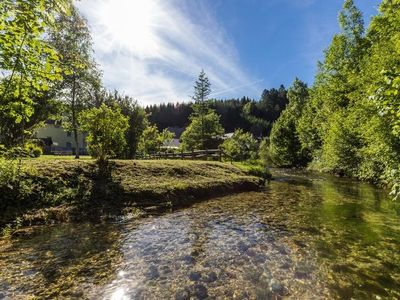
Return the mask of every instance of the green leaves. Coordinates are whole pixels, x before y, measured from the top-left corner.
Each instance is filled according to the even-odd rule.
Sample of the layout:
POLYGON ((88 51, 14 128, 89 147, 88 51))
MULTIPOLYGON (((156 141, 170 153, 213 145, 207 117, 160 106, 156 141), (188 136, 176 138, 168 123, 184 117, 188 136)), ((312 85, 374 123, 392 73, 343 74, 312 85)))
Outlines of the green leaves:
POLYGON ((382 116, 386 116, 390 121, 391 126, 393 134, 400 138, 400 68, 399 71, 392 69, 393 70, 382 72, 384 77, 384 81, 381 85, 377 90, 375 94, 372 98, 375 102, 382 116))
POLYGON ((169 143, 173 138, 174 134, 166 129, 161 132, 157 129, 156 125, 149 125, 144 129, 139 141, 138 148, 139 152, 146 155, 154 153, 159 152, 164 145, 169 143))
MULTIPOLYGON (((37 96, 48 90, 53 81, 60 79, 58 65, 59 61, 55 51, 46 41, 46 31, 54 25, 50 16, 62 13, 58 6, 53 5, 54 1, 46 0, 2 0, 0 4, 0 69, 4 70, 6 75, 0 82, 0 136, 4 137, 11 124, 20 124, 29 122, 35 108, 37 96)), ((60 0, 56 1, 63 4, 65 9, 71 5, 71 0, 60 0)), ((14 143, 19 143, 17 138, 14 143)))
POLYGON ((86 110, 80 113, 79 119, 82 131, 89 133, 86 139, 89 151, 92 156, 100 161, 104 161, 121 153, 126 145, 125 133, 129 126, 129 119, 122 114, 120 108, 116 107, 107 107, 104 103, 98 108, 94 108, 86 110))
POLYGON ((206 149, 217 148, 224 132, 224 130, 220 123, 220 117, 212 110, 205 115, 201 116, 192 116, 190 125, 186 128, 181 137, 182 144, 183 148, 189 150, 206 149))
POLYGON ((221 147, 223 149, 224 153, 228 155, 232 160, 237 161, 242 161, 250 159, 254 159, 257 157, 258 143, 254 138, 251 133, 245 132, 241 129, 237 129, 234 133, 231 138, 226 139, 222 144, 221 147))
POLYGON ((289 88, 288 95, 289 103, 277 121, 273 125, 269 139, 268 154, 264 153, 263 156, 269 158, 274 165, 282 167, 293 167, 304 166, 309 160, 308 153, 301 144, 298 132, 298 123, 303 114, 303 111, 308 102, 309 98, 308 88, 306 84, 296 78, 291 88, 289 88))

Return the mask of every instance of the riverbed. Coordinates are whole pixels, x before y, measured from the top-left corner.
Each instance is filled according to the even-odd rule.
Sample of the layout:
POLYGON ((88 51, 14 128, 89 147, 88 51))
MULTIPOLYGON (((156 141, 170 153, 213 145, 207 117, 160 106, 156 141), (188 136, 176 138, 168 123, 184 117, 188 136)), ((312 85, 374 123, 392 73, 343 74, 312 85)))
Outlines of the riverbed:
POLYGON ((263 191, 241 193, 196 203, 189 207, 153 214, 143 218, 116 217, 100 223, 84 222, 33 227, 28 233, 0 241, 0 299, 53 298, 84 299, 283 299, 400 299, 400 206, 390 200, 387 192, 365 183, 326 175, 280 170, 274 170, 274 179, 263 191))

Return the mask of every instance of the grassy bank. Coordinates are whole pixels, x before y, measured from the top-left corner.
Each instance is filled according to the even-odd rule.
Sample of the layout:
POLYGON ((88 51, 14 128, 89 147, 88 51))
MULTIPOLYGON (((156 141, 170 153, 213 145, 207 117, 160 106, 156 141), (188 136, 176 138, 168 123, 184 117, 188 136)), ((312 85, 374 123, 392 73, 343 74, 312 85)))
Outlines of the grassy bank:
POLYGON ((21 226, 86 218, 97 219, 109 215, 117 215, 131 213, 136 214, 155 209, 164 209, 168 207, 187 205, 195 200, 202 199, 231 192, 257 189, 262 181, 260 177, 251 175, 243 169, 230 164, 214 162, 166 160, 138 161, 116 160, 100 168, 94 161, 86 160, 39 160, 24 161, 23 174, 18 185, 18 189, 12 187, 13 191, 1 191, 0 227, 5 228, 13 228, 21 226))

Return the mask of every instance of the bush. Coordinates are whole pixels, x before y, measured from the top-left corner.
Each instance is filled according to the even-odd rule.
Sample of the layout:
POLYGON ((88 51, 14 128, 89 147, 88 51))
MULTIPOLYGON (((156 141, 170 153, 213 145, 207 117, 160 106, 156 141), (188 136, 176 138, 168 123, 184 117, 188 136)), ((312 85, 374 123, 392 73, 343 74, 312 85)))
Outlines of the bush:
POLYGON ((34 157, 36 158, 41 156, 43 153, 43 152, 42 148, 33 142, 29 142, 25 145, 24 150, 26 150, 29 156, 34 157))
POLYGON ((255 159, 257 155, 257 146, 258 148, 257 142, 251 134, 243 131, 242 129, 236 130, 231 138, 225 140, 221 146, 225 154, 229 156, 231 160, 237 161, 241 161, 251 159, 255 159))
POLYGON ((261 142, 259 146, 258 152, 258 156, 260 160, 262 165, 266 166, 270 166, 272 163, 272 162, 269 151, 269 140, 268 138, 264 138, 261 142))
POLYGON ((87 141, 90 154, 99 161, 102 162, 107 161, 109 158, 114 157, 123 151, 126 145, 125 134, 129 126, 129 119, 122 114, 120 109, 117 107, 110 108, 103 104, 98 108, 93 108, 82 112, 79 117, 82 130, 88 132, 87 141))
POLYGON ((0 157, 0 187, 3 187, 10 186, 11 183, 15 181, 18 175, 18 170, 17 165, 15 161, 8 160, 2 157, 0 157))
POLYGON ((174 134, 166 129, 160 132, 155 125, 149 125, 144 129, 139 141, 138 148, 138 152, 144 155, 146 155, 162 151, 162 147, 171 142, 174 136, 174 134))

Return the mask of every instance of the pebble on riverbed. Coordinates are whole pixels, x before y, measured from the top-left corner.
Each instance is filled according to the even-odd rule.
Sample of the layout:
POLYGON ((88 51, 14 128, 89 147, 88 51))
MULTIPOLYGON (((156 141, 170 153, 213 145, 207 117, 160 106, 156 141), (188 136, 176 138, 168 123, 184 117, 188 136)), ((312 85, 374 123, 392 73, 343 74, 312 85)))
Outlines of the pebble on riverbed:
POLYGON ((194 271, 189 274, 189 279, 192 281, 196 281, 200 280, 201 276, 201 273, 199 272, 194 271))

